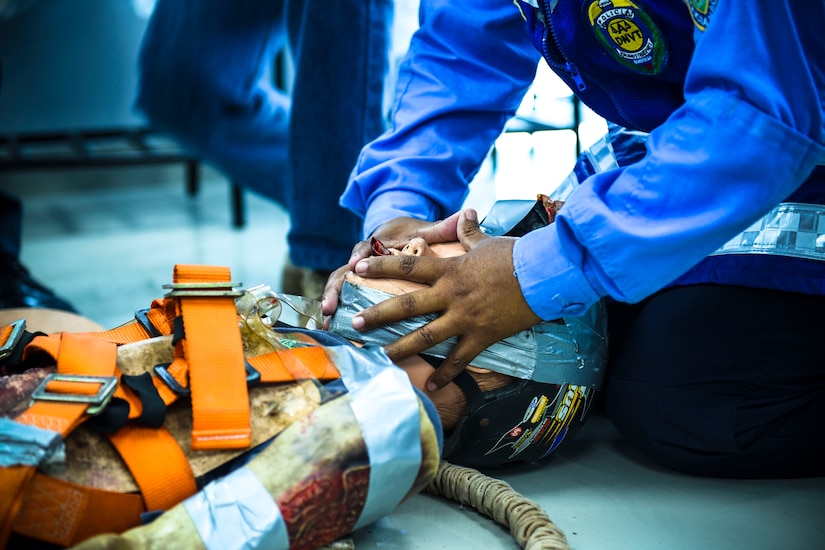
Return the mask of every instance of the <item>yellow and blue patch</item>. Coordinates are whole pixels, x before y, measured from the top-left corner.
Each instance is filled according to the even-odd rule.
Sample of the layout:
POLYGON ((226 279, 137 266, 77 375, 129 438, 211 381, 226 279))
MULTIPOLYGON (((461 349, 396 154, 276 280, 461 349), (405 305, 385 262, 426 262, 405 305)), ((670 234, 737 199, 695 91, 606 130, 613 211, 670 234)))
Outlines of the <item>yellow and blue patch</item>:
POLYGON ((648 13, 639 5, 629 0, 595 0, 586 6, 588 22, 599 43, 619 64, 636 73, 647 75, 658 75, 666 70, 668 63, 668 44, 660 27, 648 13))
POLYGON ((704 31, 708 24, 717 4, 717 0, 685 0, 685 3, 689 9, 692 18, 695 25, 699 30, 704 31))

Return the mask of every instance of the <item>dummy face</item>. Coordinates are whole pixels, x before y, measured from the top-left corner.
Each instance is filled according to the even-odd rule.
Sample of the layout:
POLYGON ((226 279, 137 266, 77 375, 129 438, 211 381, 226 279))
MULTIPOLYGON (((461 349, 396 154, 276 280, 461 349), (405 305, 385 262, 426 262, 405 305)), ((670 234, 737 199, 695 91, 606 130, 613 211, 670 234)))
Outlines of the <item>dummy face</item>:
MULTIPOLYGON (((426 389, 426 381, 436 369, 420 356, 414 356, 396 362, 400 367, 406 371, 413 384, 432 400, 438 411, 446 431, 453 430, 466 407, 466 397, 456 384, 450 383, 434 393, 426 389)), ((412 239, 403 249, 383 249, 383 254, 425 256, 444 258, 458 256, 466 253, 460 242, 440 243, 429 245, 421 238, 412 239)), ((351 271, 346 276, 346 280, 354 285, 373 288, 395 295, 399 295, 427 288, 426 284, 394 279, 364 279, 351 271)), ((486 369, 469 366, 467 370, 483 392, 503 387, 510 383, 515 378, 486 369)))

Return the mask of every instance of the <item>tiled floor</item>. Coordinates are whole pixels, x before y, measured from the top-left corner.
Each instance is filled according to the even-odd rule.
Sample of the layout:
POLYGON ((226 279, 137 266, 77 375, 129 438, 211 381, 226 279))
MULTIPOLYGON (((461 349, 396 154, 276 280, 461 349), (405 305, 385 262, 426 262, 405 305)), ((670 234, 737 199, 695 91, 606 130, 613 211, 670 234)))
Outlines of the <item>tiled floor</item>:
MULTIPOLYGON (((283 210, 265 200, 246 194, 248 224, 241 230, 231 228, 227 182, 207 170, 200 193, 192 198, 185 194, 182 167, 149 168, 24 174, 3 177, 0 187, 20 194, 25 204, 24 261, 36 276, 73 302, 82 313, 105 326, 115 326, 162 294, 161 285, 170 281, 174 263, 207 263, 231 266, 235 279, 247 286, 265 282, 277 288, 286 251, 284 235, 289 221, 283 210)), ((510 472, 500 476, 518 491, 542 505, 576 550, 629 549, 686 549, 813 550, 825 547, 825 479, 807 480, 730 481, 690 477, 667 471, 647 462, 624 443, 605 419, 594 416, 567 448, 533 471, 510 472)), ((433 496, 416 495, 380 522, 355 534, 356 549, 517 549, 509 533, 473 510, 433 496)), ((482 210, 497 194, 488 181, 475 187, 470 201, 482 210)))

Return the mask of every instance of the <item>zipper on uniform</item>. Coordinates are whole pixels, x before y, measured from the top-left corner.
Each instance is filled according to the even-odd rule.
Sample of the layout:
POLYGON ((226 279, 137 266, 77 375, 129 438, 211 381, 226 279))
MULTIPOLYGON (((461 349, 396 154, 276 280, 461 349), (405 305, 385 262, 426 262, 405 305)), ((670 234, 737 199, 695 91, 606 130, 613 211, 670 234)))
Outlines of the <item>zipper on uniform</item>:
POLYGON ((556 37, 555 30, 551 23, 550 10, 546 2, 540 2, 543 15, 544 15, 546 32, 543 37, 543 54, 548 63, 554 57, 549 54, 547 35, 552 36, 554 46, 560 57, 564 61, 563 65, 560 63, 558 64, 570 77, 573 80, 578 91, 584 91, 587 87, 577 67, 573 63, 569 61, 566 55, 562 52, 558 38, 556 37))
MULTIPOLYGON (((566 72, 574 83, 578 91, 581 92, 588 88, 577 66, 569 60, 562 50, 554 29, 550 15, 551 10, 549 9, 546 1, 539 2, 544 15, 546 32, 543 34, 542 43, 542 54, 545 60, 548 64, 566 72), (549 34, 552 38, 555 50, 559 54, 554 57, 562 59, 560 61, 556 61, 549 51, 548 39, 549 34)), ((628 116, 612 92, 604 87, 598 79, 591 79, 591 84, 595 84, 600 91, 606 95, 619 118, 623 120, 622 125, 632 127, 637 127, 628 116)))
POLYGON ((583 91, 586 89, 586 85, 583 80, 579 72, 577 67, 571 61, 566 61, 564 67, 567 72, 573 80, 576 86, 579 91, 583 91))

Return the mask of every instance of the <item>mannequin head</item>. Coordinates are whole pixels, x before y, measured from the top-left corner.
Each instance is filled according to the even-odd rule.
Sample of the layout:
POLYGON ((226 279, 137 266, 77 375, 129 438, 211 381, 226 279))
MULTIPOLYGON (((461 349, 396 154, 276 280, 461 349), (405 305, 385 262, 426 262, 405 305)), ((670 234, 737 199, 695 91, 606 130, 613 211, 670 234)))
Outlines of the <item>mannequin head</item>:
MULTIPOLYGON (((450 431, 455 428, 467 404, 467 399, 459 387, 452 382, 433 393, 426 388, 426 382, 435 370, 434 366, 420 356, 413 356, 396 362, 400 367, 406 371, 413 384, 431 399, 439 412, 445 431, 450 431)), ((373 241, 373 249, 381 255, 408 255, 446 258, 462 255, 465 251, 462 244, 458 242, 440 243, 429 245, 423 238, 414 238, 402 249, 385 248, 379 241, 373 241)), ((425 288, 426 284, 394 279, 366 279, 350 271, 346 277, 346 281, 356 286, 367 287, 383 291, 396 296, 425 288)), ((481 391, 485 392, 501 388, 517 379, 510 376, 470 365, 466 370, 475 381, 481 391)))
MULTIPOLYGON (((441 343, 433 353, 439 357, 419 355, 395 362, 406 371, 413 384, 432 400, 441 418, 445 433, 444 458, 454 463, 477 468, 495 468, 535 462, 548 456, 577 431, 587 414, 598 376, 604 371, 606 322, 602 307, 593 307, 582 317, 540 323, 524 334, 518 334, 493 345, 479 356, 449 384, 434 393, 426 390, 426 382, 434 371, 449 345, 441 343), (524 377, 515 377, 476 366, 490 366, 512 374, 524 373, 524 377), (546 381, 533 380, 533 374, 546 381)), ((417 317, 361 334, 351 328, 351 316, 362 309, 398 295, 426 288, 424 284, 392 279, 366 279, 348 272, 341 295, 342 301, 329 329, 351 340, 383 344, 421 326, 427 320, 417 317)), ((399 250, 389 249, 376 240, 371 243, 374 255, 408 254, 417 256, 450 257, 464 254, 465 250, 459 242, 430 245, 417 238, 399 250)))

